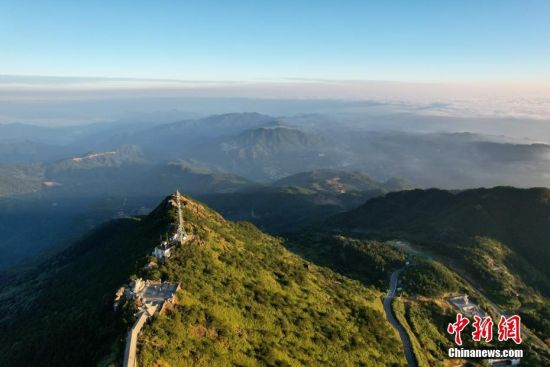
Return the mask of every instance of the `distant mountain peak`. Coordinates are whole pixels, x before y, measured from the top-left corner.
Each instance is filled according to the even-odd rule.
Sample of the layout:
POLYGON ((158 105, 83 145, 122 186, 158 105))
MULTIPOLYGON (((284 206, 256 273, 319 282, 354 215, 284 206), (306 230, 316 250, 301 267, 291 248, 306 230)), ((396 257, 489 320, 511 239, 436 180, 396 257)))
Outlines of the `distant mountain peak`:
POLYGON ((318 169, 310 171, 298 173, 279 180, 274 183, 274 186, 296 186, 314 190, 314 191, 339 193, 360 192, 375 190, 383 192, 399 189, 398 182, 391 186, 376 180, 364 173, 356 171, 347 171, 335 169, 318 169))
POLYGON ((130 145, 124 145, 114 150, 104 151, 93 151, 77 156, 62 160, 50 165, 47 169, 50 173, 76 169, 87 169, 105 167, 117 167, 127 163, 144 163, 142 152, 138 146, 130 145))
POLYGON ((103 157, 104 157, 117 154, 117 152, 115 151, 109 151, 105 152, 92 152, 82 156, 76 157, 71 158, 72 161, 77 162, 81 162, 87 160, 103 157))

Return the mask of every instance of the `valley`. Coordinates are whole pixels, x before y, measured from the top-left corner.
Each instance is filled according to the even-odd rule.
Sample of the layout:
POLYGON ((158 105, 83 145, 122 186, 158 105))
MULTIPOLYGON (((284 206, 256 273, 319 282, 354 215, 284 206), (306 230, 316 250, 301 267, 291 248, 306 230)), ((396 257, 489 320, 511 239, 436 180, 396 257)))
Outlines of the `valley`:
MULTIPOLYGON (((360 236, 334 233, 334 225, 341 222, 339 216, 330 218, 323 228, 296 232, 283 240, 266 235, 245 222, 229 222, 200 203, 181 195, 181 215, 173 204, 180 196, 176 194, 164 200, 148 217, 118 220, 98 229, 95 233, 23 272, 3 274, 0 307, 5 316, 0 322, 3 331, 17 323, 17 333, 0 333, 8 337, 0 345, 18 345, 22 352, 33 345, 38 351, 36 358, 61 366, 66 364, 58 357, 63 354, 73 361, 82 356, 82 365, 110 365, 123 357, 126 330, 136 322, 134 301, 121 303, 116 313, 112 311, 112 298, 116 288, 140 279, 181 285, 173 307, 145 323, 137 321, 144 328, 133 338, 140 341, 136 348, 139 365, 150 365, 161 358, 169 365, 186 365, 187 357, 202 365, 220 364, 227 359, 253 365, 258 359, 269 365, 284 361, 291 364, 309 364, 312 357, 320 364, 330 364, 334 357, 343 365, 354 365, 362 359, 388 365, 377 358, 381 334, 374 345, 370 338, 374 330, 385 333, 383 348, 402 358, 393 360, 394 366, 434 366, 443 360, 450 341, 443 327, 452 320, 452 306, 447 299, 453 295, 468 293, 485 310, 500 313, 478 288, 484 285, 476 280, 475 286, 456 273, 447 261, 449 254, 440 258, 424 257, 422 248, 415 245, 397 245, 365 238, 365 230, 360 236), (174 231, 183 222, 182 231, 194 238, 171 249, 169 259, 160 259, 149 256, 158 242, 158 236, 174 231), (50 321, 51 342, 39 347, 41 336, 26 338, 33 319, 48 314, 53 306, 69 310, 50 321), (87 337, 87 327, 94 327, 101 339, 87 341, 95 351, 77 348, 79 355, 55 352, 58 345, 79 344, 87 337), (315 352, 317 343, 325 343, 331 355, 315 352), (351 317, 354 325, 345 335, 340 330, 351 317), (72 289, 78 283, 81 292, 70 295, 62 289, 72 289), (308 353, 304 354, 294 347, 306 344, 308 353), (270 346, 264 344, 272 337, 280 341, 270 346), (270 350, 282 341, 286 345, 284 349, 270 350), (250 348, 253 344, 262 346, 256 355, 250 348), (68 332, 76 322, 80 325, 79 331, 68 332), (352 344, 339 340, 349 337, 352 344), (330 348, 345 350, 344 355, 330 348), (266 311, 276 305, 278 311, 266 311)), ((536 366, 548 357, 548 347, 538 336, 545 337, 542 329, 535 327, 533 334, 525 328, 525 356, 521 365, 536 366)), ((9 348, 0 353, 0 358, 16 364, 30 363, 28 356, 9 348)), ((528 329, 536 325, 526 320, 528 329)))
MULTIPOLYGON (((11 279, 4 278, 0 303, 5 318, 0 323, 1 330, 8 330, 15 322, 18 326, 16 333, 2 333, 0 358, 10 364, 25 364, 40 361, 61 366, 78 360, 80 365, 108 364, 122 357, 123 335, 128 324, 123 316, 112 312, 112 294, 134 271, 137 276, 181 283, 182 291, 178 293, 178 302, 173 312, 157 318, 143 330, 139 358, 141 364, 148 365, 161 358, 171 365, 185 365, 187 360, 194 360, 203 366, 232 361, 252 365, 260 360, 269 365, 281 361, 305 364, 315 363, 353 365, 369 359, 371 365, 403 365, 400 357, 388 352, 400 345, 396 336, 383 321, 382 292, 346 278, 325 268, 306 262, 283 247, 278 239, 262 233, 249 224, 228 222, 219 215, 197 202, 186 198, 183 214, 187 232, 193 233, 200 241, 177 247, 169 260, 149 269, 142 268, 148 261, 146 254, 152 252, 157 237, 177 219, 177 214, 166 200, 146 218, 113 223, 43 263, 39 269, 22 274, 13 274, 11 279), (48 337, 44 343, 43 335, 27 336, 34 320, 47 314, 52 307, 61 307, 66 311, 48 320, 48 337), (66 349, 65 353, 57 352, 60 345, 80 347, 66 349), (90 339, 87 334, 92 326, 98 338, 90 339), (78 284, 78 292, 62 292, 78 284), (30 355, 24 351, 31 347, 37 352, 30 355), (18 349, 10 349, 8 345, 18 345, 18 349)), ((134 313, 123 305, 119 310, 128 315, 134 313)))
MULTIPOLYGON (((104 221, 118 216, 144 214, 168 193, 179 187, 233 219, 251 221, 262 229, 272 233, 291 232, 320 222, 332 215, 357 207, 369 199, 391 191, 436 186, 453 189, 481 185, 547 186, 548 146, 542 143, 521 142, 503 137, 465 133, 411 133, 395 126, 395 130, 382 129, 367 116, 363 127, 356 117, 339 117, 340 129, 332 127, 333 117, 318 114, 278 117, 255 113, 230 113, 171 122, 167 116, 144 117, 133 122, 129 120, 70 127, 48 128, 22 124, 0 125, 0 153, 6 147, 6 154, 0 154, 0 211, 3 215, 0 243, 0 268, 22 263, 53 247, 69 243, 104 221), (33 223, 34 229, 31 234, 24 230, 27 216, 33 223), (26 146, 30 143, 40 145, 40 150, 31 150, 26 146)), ((398 116, 399 127, 417 119, 413 116, 398 116)))
POLYGON ((52 1, 0 0, 0 367, 550 367, 550 1, 290 1, 52 1))
MULTIPOLYGON (((2 344, 14 346, 0 350, 0 358, 8 365, 83 365, 116 366, 122 363, 125 349, 139 365, 197 365, 357 365, 451 367, 446 356, 451 340, 444 330, 455 312, 449 298, 465 293, 492 315, 519 313, 525 325, 524 366, 538 366, 549 358, 547 251, 544 244, 548 241, 548 189, 501 187, 459 190, 421 189, 434 183, 451 188, 501 181, 505 175, 513 185, 527 167, 545 175, 545 144, 523 144, 469 134, 418 134, 357 130, 344 137, 341 131, 321 131, 312 117, 278 118, 251 113, 212 116, 172 123, 128 125, 113 133, 106 127, 85 129, 60 143, 59 136, 45 134, 42 143, 56 145, 58 154, 34 156, 11 154, 0 158, 0 255, 0 300, 2 344), (178 284, 182 288, 173 294, 173 305, 164 313, 140 311, 129 297, 112 313, 112 295, 122 286, 129 290, 140 278, 155 284, 178 284), (179 216, 164 195, 179 188, 185 193, 184 230, 193 239, 184 245, 171 247, 168 236, 179 216), (45 335, 32 329, 33 320, 45 318, 50 341, 44 344, 45 335), (126 335, 136 321, 141 326, 132 334, 133 347, 126 347, 126 335), (487 181, 465 162, 491 174, 487 181), (75 352, 59 353, 58 345, 70 346, 75 352), (52 310, 64 308, 68 311, 53 316, 52 310), (166 247, 158 246, 158 238, 165 238, 166 247), (32 357, 26 353, 29 348, 38 351, 32 357), (93 329, 96 337, 84 342, 93 329), (429 168, 430 177, 418 174, 429 168), (440 154, 437 164, 430 156, 440 154)), ((459 360, 464 366, 483 366, 483 360, 459 360)), ((12 133, 10 144, 20 138, 12 133)))

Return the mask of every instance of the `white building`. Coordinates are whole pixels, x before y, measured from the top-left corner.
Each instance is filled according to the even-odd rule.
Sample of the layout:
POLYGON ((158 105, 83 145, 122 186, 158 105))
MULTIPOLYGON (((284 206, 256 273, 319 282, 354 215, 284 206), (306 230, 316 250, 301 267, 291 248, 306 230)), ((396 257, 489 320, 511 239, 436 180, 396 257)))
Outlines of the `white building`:
POLYGON ((154 256, 160 260, 162 260, 166 258, 169 258, 171 254, 171 250, 172 246, 166 241, 163 241, 160 245, 156 246, 152 254, 154 256))

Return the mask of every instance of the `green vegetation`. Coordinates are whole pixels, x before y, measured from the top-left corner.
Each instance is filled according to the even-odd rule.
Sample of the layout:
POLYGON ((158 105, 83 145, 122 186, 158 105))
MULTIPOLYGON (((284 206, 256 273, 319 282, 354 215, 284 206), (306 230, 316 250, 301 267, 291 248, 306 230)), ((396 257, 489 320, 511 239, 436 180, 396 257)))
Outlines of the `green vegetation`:
POLYGON ((400 278, 403 283, 403 287, 407 293, 431 297, 440 296, 455 293, 463 289, 455 274, 440 263, 435 261, 429 261, 427 262, 422 262, 421 265, 408 268, 400 278))
POLYGON ((389 191, 410 187, 405 181, 394 179, 383 182, 376 181, 364 173, 325 169, 319 169, 289 176, 275 182, 270 186, 245 189, 236 192, 204 195, 199 198, 227 217, 236 220, 244 220, 252 222, 261 229, 271 233, 290 233, 312 226, 320 225, 331 216, 358 207, 371 198, 381 196, 389 191))
POLYGON ((288 237, 285 245, 292 251, 317 264, 329 267, 341 274, 360 281, 366 284, 371 284, 384 291, 388 288, 389 273, 397 268, 403 266, 406 260, 403 251, 387 244, 371 240, 356 239, 339 235, 334 235, 310 231, 292 235, 288 237))
POLYGON ((212 194, 201 196, 200 199, 227 217, 236 220, 243 220, 250 221, 263 230, 273 233, 286 233, 314 225, 318 225, 331 216, 359 206, 370 198, 384 194, 376 190, 358 193, 343 193, 321 192, 306 188, 294 187, 266 187, 223 194, 212 194))
POLYGON ((172 313, 158 317, 144 329, 140 354, 141 365, 197 366, 230 365, 251 366, 264 365, 275 366, 332 365, 345 366, 398 366, 404 363, 396 335, 384 318, 380 300, 381 293, 350 280, 327 269, 314 265, 287 251, 276 238, 267 236, 248 223, 230 223, 199 204, 188 202, 184 210, 186 222, 194 224, 189 229, 199 239, 177 249, 172 258, 148 275, 165 280, 181 282, 183 290, 179 295, 180 301, 172 313))
POLYGON ((225 216, 235 220, 243 220, 250 221, 263 230, 272 233, 286 233, 298 231, 308 227, 322 224, 330 216, 358 207, 370 198, 380 196, 391 190, 401 189, 409 187, 406 182, 396 179, 391 179, 385 182, 376 181, 367 175, 359 172, 351 172, 327 169, 319 169, 289 176, 279 180, 268 186, 241 190, 237 192, 204 195, 199 198, 225 216))
POLYGON ((120 158, 118 154, 85 158, 81 161, 66 160, 53 164, 26 166, 0 166, 0 269, 19 264, 25 260, 29 261, 43 251, 57 252, 61 246, 65 247, 101 223, 111 219, 129 215, 144 214, 149 211, 169 192, 178 187, 184 187, 186 191, 195 194, 207 192, 229 192, 252 185, 249 181, 234 175, 206 169, 188 162, 180 161, 163 164, 150 164, 126 161, 132 158, 129 150, 127 158, 121 149, 120 158))
POLYGON ((443 366, 443 362, 447 359, 446 350, 453 345, 440 328, 441 324, 434 324, 434 320, 435 316, 440 317, 440 312, 434 311, 438 306, 432 302, 428 303, 428 307, 421 307, 422 303, 408 301, 404 303, 402 298, 398 298, 393 301, 392 307, 397 318, 408 334, 412 345, 414 354, 420 367, 443 366))
MULTIPOLYGON (((499 188, 456 194, 434 190, 391 194, 370 201, 361 208, 333 218, 323 230, 309 229, 282 239, 266 235, 249 223, 228 221, 202 204, 186 197, 183 213, 188 232, 194 236, 190 242, 175 249, 169 261, 147 270, 143 268, 159 237, 170 231, 170 223, 174 222, 175 210, 165 200, 149 217, 112 221, 69 248, 31 267, 0 275, 0 360, 2 365, 107 366, 120 360, 132 309, 124 306, 116 314, 112 309, 113 293, 133 276, 180 282, 182 286, 177 305, 170 312, 155 316, 143 331, 139 346, 139 357, 142 366, 209 366, 213 365, 270 366, 332 365, 345 366, 402 366, 405 362, 397 334, 385 320, 381 300, 387 289, 389 273, 409 261, 415 262, 401 274, 402 295, 393 305, 397 317, 410 335, 416 357, 422 367, 447 366, 446 351, 450 340, 444 329, 456 312, 446 300, 450 294, 467 293, 486 311, 490 308, 482 293, 507 310, 520 313, 525 324, 547 343, 550 329, 547 285, 549 272, 530 253, 546 246, 548 217, 547 191, 499 188), (381 242, 397 238, 409 240, 420 255, 404 254, 410 250, 381 242), (529 234, 517 235, 519 225, 529 227, 529 234), (433 255, 433 260, 423 260, 421 253, 433 255), (504 211, 515 211, 516 218, 507 215, 504 211), (492 202, 501 199, 500 207, 492 202)), ((542 366, 549 355, 528 340, 523 346, 527 355, 522 364, 529 366, 542 366)), ((272 190, 292 195, 321 195, 305 187, 283 187, 272 190)))
POLYGON ((127 326, 112 310, 113 292, 128 280, 128 276, 136 271, 138 261, 151 249, 151 244, 166 227, 166 223, 160 218, 151 217, 149 221, 131 220, 121 220, 110 222, 70 248, 43 262, 35 269, 24 271, 15 271, 11 274, 4 274, 1 281, 0 306, 2 317, 0 321, 0 360, 4 366, 93 366, 114 348, 120 348, 127 326))
MULTIPOLYGON (((419 367, 434 367, 453 366, 458 361, 449 359, 447 355, 448 348, 455 346, 451 338, 445 331, 447 324, 455 321, 456 311, 444 298, 438 297, 425 298, 421 297, 410 298, 406 297, 401 297, 394 300, 393 309, 397 318, 404 327, 410 338, 415 356, 419 362, 419 367)), ((525 342, 521 346, 525 353, 520 365, 536 367, 546 365, 549 357, 548 353, 539 349, 533 343, 525 342)), ((495 338, 491 344, 482 344, 474 343, 468 335, 473 329, 469 325, 462 334, 465 348, 477 348, 514 349, 518 347, 511 342, 498 342, 495 338)), ((462 361, 468 366, 485 366, 482 360, 469 359, 462 361)))
POLYGON ((184 211, 187 229, 194 236, 192 241, 176 250, 169 261, 152 270, 142 268, 160 235, 167 232, 175 214, 165 201, 147 218, 113 221, 76 244, 31 269, 2 275, 0 301, 0 361, 3 366, 107 366, 121 360, 130 309, 123 307, 116 314, 112 308, 113 293, 134 275, 181 282, 183 290, 178 294, 179 304, 169 313, 157 316, 144 328, 139 357, 143 366, 226 365, 276 365, 403 366, 405 362, 397 335, 384 318, 381 301, 381 292, 306 261, 285 249, 279 240, 264 234, 250 224, 229 222, 203 205, 188 199, 184 211))
POLYGON ((361 172, 355 171, 345 171, 330 169, 318 169, 312 171, 295 174, 276 181, 273 185, 281 187, 300 187, 319 192, 346 193, 357 193, 371 191, 378 191, 384 193, 390 191, 402 190, 411 188, 411 184, 404 180, 395 178, 390 179, 385 182, 380 182, 361 172))
MULTIPOLYGON (((453 321, 456 311, 446 299, 450 296, 465 293, 475 298, 476 294, 459 278, 457 274, 440 263, 432 260, 428 261, 417 259, 417 263, 404 271, 400 277, 403 290, 401 296, 395 299, 392 306, 396 317, 404 327, 411 340, 415 356, 419 362, 419 367, 432 367, 450 365, 446 350, 454 345, 446 331, 447 324, 453 321)), ((471 361, 473 366, 478 364, 471 361)))
POLYGON ((128 281, 129 277, 137 272, 144 258, 152 249, 159 236, 169 228, 169 218, 163 210, 156 210, 144 220, 138 219, 123 219, 109 222, 72 246, 28 269, 15 269, 9 273, 2 273, 0 279, 0 364, 4 366, 94 366, 107 355, 120 355, 128 325, 124 322, 124 318, 114 313, 112 303, 115 290, 128 281))
MULTIPOLYGON (((341 230, 345 233, 362 234, 370 238, 387 239, 399 238, 407 240, 420 248, 428 250, 451 269, 459 272, 492 300, 508 311, 527 315, 525 321, 543 340, 550 338, 548 323, 543 321, 550 307, 550 254, 548 247, 550 240, 550 190, 541 188, 531 189, 518 189, 506 187, 498 187, 491 189, 477 189, 453 193, 441 190, 414 190, 388 194, 384 197, 372 199, 360 208, 331 218, 328 223, 329 227, 341 230)), ((429 273, 427 278, 420 280, 430 282, 429 273)))

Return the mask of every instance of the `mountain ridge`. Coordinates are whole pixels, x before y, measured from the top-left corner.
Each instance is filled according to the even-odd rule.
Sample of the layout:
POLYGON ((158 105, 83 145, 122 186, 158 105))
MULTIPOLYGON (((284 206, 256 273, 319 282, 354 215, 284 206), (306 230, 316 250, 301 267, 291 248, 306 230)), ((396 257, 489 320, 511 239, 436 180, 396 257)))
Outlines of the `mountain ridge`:
POLYGON ((158 241, 158 237, 169 230, 177 215, 167 197, 148 217, 112 221, 78 243, 45 261, 34 270, 0 278, 4 282, 0 296, 0 309, 4 316, 0 321, 0 359, 7 365, 41 365, 71 366, 108 365, 119 360, 128 320, 112 312, 112 298, 117 288, 129 280, 134 274, 148 278, 181 282, 183 290, 173 312, 157 317, 144 329, 139 355, 141 365, 186 365, 189 361, 206 366, 233 363, 244 365, 270 365, 283 363, 357 365, 368 359, 373 366, 403 365, 402 356, 389 353, 398 344, 396 335, 383 320, 380 292, 305 261, 284 249, 279 240, 261 232, 250 224, 230 222, 198 202, 183 195, 183 213, 186 229, 197 240, 178 247, 168 260, 153 267, 142 268, 152 260, 147 256, 158 241), (17 327, 15 332, 7 332, 15 323, 17 327), (35 322, 42 322, 38 331, 35 322))
POLYGON ((397 192, 369 200, 361 207, 328 219, 325 224, 328 230, 334 230, 356 236, 389 240, 398 239, 411 243, 416 250, 428 257, 434 257, 460 273, 483 291, 497 304, 504 309, 521 315, 529 327, 534 329, 542 340, 550 338, 550 324, 547 320, 550 291, 550 273, 547 265, 550 260, 548 249, 550 241, 550 189, 544 188, 520 189, 509 187, 496 187, 489 189, 476 189, 453 192, 436 189, 397 192))

